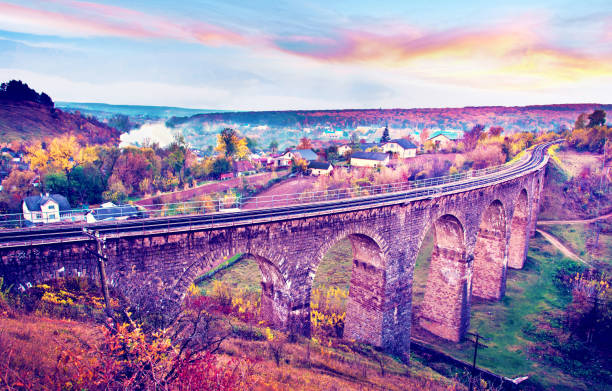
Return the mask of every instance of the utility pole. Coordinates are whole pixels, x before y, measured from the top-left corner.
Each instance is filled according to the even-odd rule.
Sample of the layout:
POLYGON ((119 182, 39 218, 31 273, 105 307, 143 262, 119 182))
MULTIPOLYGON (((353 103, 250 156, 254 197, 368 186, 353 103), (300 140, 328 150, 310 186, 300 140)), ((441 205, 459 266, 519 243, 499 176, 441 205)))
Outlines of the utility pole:
POLYGON ((474 337, 476 339, 470 341, 474 343, 474 351, 472 369, 469 384, 469 391, 473 391, 474 383, 474 378, 476 374, 476 364, 478 348, 479 346, 481 347, 488 348, 488 346, 483 344, 479 342, 480 339, 487 340, 485 337, 480 336, 478 332, 474 333, 467 332, 466 334, 474 337))
POLYGON ((103 295, 105 302, 105 311, 109 317, 114 319, 112 310, 107 282, 105 267, 105 262, 107 258, 104 254, 106 237, 100 237, 99 231, 94 231, 84 227, 83 230, 84 234, 93 240, 95 240, 97 245, 97 253, 90 252, 97 257, 98 261, 98 265, 100 278, 100 283, 103 295))
MULTIPOLYGON (((602 165, 601 173, 600 186, 601 197, 605 197, 604 192, 604 179, 606 175, 605 169, 606 159, 606 150, 607 138, 604 138, 603 152, 602 165)), ((599 221, 594 222, 596 234, 594 250, 596 252, 599 246, 600 226, 599 221)), ((601 214, 600 202, 597 202, 597 216, 600 216, 601 214)))

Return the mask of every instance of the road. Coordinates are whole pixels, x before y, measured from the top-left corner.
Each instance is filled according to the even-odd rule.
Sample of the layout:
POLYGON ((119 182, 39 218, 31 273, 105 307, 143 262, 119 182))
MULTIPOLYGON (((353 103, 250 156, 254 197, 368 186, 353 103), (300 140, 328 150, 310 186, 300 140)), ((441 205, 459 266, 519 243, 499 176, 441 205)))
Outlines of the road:
POLYGON ((580 262, 587 265, 589 264, 577 255, 571 250, 561 243, 556 237, 549 233, 542 230, 536 229, 536 232, 540 233, 544 238, 560 251, 565 256, 569 258, 580 262))
POLYGON ((582 224, 591 223, 599 220, 603 220, 608 218, 612 218, 612 213, 608 213, 608 214, 589 219, 575 220, 554 220, 538 221, 536 225, 551 225, 564 224, 569 225, 582 224))
POLYGON ((261 205, 259 209, 197 215, 189 215, 85 224, 79 224, 57 227, 41 227, 0 231, 0 247, 22 247, 53 242, 87 242, 89 238, 83 235, 83 227, 97 231, 102 235, 115 237, 174 232, 183 232, 227 226, 245 225, 331 214, 401 204, 420 199, 433 199, 441 196, 489 186, 522 176, 531 171, 540 169, 546 161, 546 149, 554 143, 545 143, 534 147, 530 158, 485 175, 462 177, 457 182, 445 176, 442 181, 428 180, 432 185, 400 191, 385 187, 376 188, 382 193, 352 198, 350 191, 334 193, 334 199, 311 197, 303 204, 277 207, 273 204, 261 205))

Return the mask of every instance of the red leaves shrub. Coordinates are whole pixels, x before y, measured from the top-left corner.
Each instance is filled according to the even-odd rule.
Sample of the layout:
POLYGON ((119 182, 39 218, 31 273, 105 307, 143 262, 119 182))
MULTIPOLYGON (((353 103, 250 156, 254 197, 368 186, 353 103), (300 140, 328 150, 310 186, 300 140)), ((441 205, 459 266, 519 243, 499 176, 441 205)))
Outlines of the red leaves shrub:
POLYGON ((484 168, 498 165, 503 164, 506 160, 506 155, 503 153, 501 145, 497 144, 479 144, 476 148, 467 154, 467 159, 473 161, 472 169, 480 169, 484 168))
POLYGON ((195 362, 183 365, 178 373, 177 379, 173 384, 173 389, 181 391, 201 390, 212 391, 222 391, 245 390, 250 386, 246 380, 249 378, 248 365, 243 365, 240 361, 233 359, 224 365, 220 364, 215 356, 211 354, 207 354, 195 362))
POLYGON ((171 390, 241 390, 247 387, 250 374, 248 365, 236 359, 229 361, 225 366, 218 363, 216 356, 206 351, 185 350, 172 342, 164 330, 146 336, 140 328, 124 324, 118 326, 115 333, 109 331, 105 333, 104 341, 99 347, 89 348, 76 348, 70 351, 62 351, 58 356, 57 369, 48 383, 57 385, 61 389, 116 390, 150 389, 171 390))

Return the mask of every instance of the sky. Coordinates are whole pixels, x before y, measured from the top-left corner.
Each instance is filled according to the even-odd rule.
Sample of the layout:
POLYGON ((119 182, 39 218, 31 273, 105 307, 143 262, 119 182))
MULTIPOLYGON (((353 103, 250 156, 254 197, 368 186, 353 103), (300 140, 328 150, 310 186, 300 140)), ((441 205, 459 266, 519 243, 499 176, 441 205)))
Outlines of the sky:
POLYGON ((564 103, 612 103, 612 1, 523 0, 503 1, 403 0, 399 1, 315 0, 308 1, 264 0, 185 0, 177 1, 143 0, 119 1, 38 0, 0 1, 0 81, 19 79, 61 101, 174 106, 208 109, 251 110, 446 107, 564 103))

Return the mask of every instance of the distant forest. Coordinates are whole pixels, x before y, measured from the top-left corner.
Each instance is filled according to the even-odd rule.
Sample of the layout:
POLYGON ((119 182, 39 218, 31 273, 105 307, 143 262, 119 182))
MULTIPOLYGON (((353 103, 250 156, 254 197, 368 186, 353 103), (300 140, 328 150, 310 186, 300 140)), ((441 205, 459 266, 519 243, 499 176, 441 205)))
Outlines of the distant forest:
POLYGON ((611 111, 612 105, 594 104, 554 104, 548 105, 514 107, 494 106, 454 108, 378 109, 278 111, 206 113, 188 117, 173 117, 165 123, 168 127, 195 126, 199 124, 230 124, 255 126, 266 125, 273 128, 301 128, 326 127, 334 129, 355 129, 359 127, 383 126, 387 125, 394 128, 423 129, 453 129, 467 131, 477 124, 488 126, 502 126, 507 132, 528 131, 534 132, 570 129, 579 114, 599 109, 611 111))
POLYGON ((38 93, 20 80, 12 80, 8 82, 0 84, 0 99, 18 102, 27 101, 33 102, 53 108, 54 104, 53 100, 44 92, 38 93))

